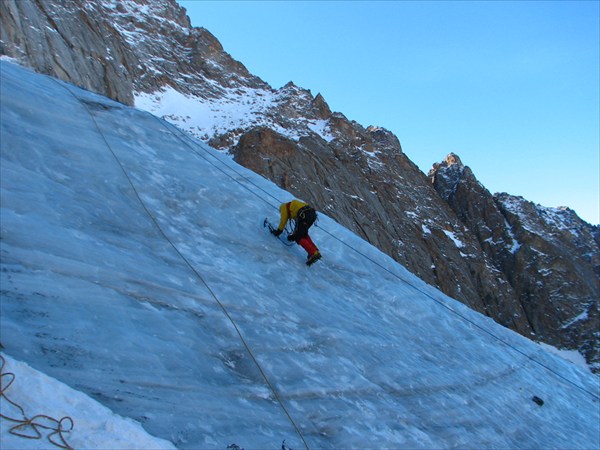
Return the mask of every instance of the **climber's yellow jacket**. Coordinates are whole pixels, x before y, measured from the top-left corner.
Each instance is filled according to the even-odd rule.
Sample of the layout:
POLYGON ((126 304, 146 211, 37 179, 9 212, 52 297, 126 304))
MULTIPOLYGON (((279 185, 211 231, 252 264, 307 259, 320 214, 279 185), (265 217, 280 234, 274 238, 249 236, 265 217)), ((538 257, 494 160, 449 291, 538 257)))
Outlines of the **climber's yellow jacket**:
POLYGON ((294 220, 298 217, 298 213, 303 207, 308 206, 308 204, 298 200, 294 200, 287 203, 283 203, 280 207, 280 211, 281 217, 279 225, 278 230, 283 231, 289 219, 294 219, 294 220))

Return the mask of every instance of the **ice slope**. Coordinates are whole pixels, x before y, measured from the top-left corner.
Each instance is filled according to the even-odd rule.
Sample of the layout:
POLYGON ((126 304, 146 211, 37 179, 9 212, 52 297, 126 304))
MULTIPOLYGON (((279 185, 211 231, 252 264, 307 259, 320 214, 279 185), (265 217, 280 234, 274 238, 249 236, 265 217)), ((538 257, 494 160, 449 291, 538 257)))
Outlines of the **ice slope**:
POLYGON ((292 196, 155 117, 1 61, 1 342, 7 354, 89 395, 118 414, 139 421, 149 433, 183 448, 223 448, 233 443, 249 448, 279 448, 283 439, 292 448, 592 448, 600 447, 599 379, 429 287, 379 251, 323 215, 312 235, 325 257, 308 269, 301 248, 284 246, 265 232, 261 222, 266 215, 276 220, 278 203, 292 196), (534 395, 545 400, 542 407, 531 400, 534 395))

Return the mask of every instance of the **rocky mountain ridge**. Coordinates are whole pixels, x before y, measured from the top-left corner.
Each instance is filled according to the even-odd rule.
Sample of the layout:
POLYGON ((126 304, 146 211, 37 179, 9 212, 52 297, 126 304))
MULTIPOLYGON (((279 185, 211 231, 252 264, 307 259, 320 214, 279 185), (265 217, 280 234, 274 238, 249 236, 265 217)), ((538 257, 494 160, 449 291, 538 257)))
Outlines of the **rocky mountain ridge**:
POLYGON ((580 219, 575 212, 567 208, 546 208, 528 201, 523 198, 503 193, 492 195, 478 182, 470 169, 464 165, 458 156, 450 153, 444 162, 435 165, 429 173, 432 183, 442 198, 447 202, 463 223, 477 238, 483 250, 497 268, 503 272, 515 292, 538 339, 560 347, 567 336, 570 340, 585 343, 579 350, 592 360, 597 357, 597 350, 593 343, 598 341, 598 280, 600 276, 599 229, 580 219))
POLYGON ((167 118, 213 146, 230 153, 237 162, 261 174, 315 206, 384 251, 427 282, 517 332, 562 348, 578 349, 597 372, 600 368, 598 341, 598 298, 600 294, 599 229, 580 220, 573 211, 540 207, 508 194, 491 195, 453 153, 425 176, 403 152, 398 138, 384 128, 363 126, 330 109, 323 97, 290 83, 275 90, 226 53, 216 38, 203 28, 192 27, 184 9, 173 0, 104 0, 92 3, 81 0, 4 0, 1 4, 0 52, 35 69, 130 105, 137 106, 167 118))

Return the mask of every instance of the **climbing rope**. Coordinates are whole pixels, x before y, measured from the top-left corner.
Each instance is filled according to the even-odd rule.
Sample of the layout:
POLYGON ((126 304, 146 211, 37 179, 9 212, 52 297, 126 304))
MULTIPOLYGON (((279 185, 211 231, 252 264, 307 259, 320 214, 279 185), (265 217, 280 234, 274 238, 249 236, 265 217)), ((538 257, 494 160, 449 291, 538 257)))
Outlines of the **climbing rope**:
MULTIPOLYGON (((553 374, 559 379, 571 385, 588 394, 597 400, 600 400, 599 395, 570 380, 543 363, 518 348, 454 309, 450 306, 403 277, 387 268, 367 255, 336 236, 324 228, 320 226, 318 227, 328 235, 384 271, 388 273, 400 281, 433 301, 450 312, 514 351, 553 374)), ((184 136, 184 139, 180 138, 192 151, 205 160, 209 160, 196 151, 195 147, 199 147, 207 154, 226 167, 231 171, 270 197, 278 201, 278 199, 238 171, 218 158, 180 129, 171 124, 152 115, 160 123, 166 128, 174 128, 177 132, 176 136, 184 136)), ((238 179, 219 168, 213 163, 208 161, 215 167, 225 174, 234 181, 251 192, 256 196, 269 205, 279 209, 269 201, 262 197, 256 192, 243 185, 238 179)))
POLYGON ((57 447, 69 450, 74 450, 67 442, 63 433, 68 433, 73 430, 74 424, 73 419, 67 415, 59 420, 44 414, 39 414, 32 417, 28 418, 22 406, 9 398, 6 393, 17 377, 14 373, 4 371, 6 363, 4 356, 0 355, 0 398, 5 404, 0 409, 0 417, 16 424, 7 431, 12 434, 24 438, 36 440, 42 439, 44 430, 51 431, 47 437, 48 441, 57 447), (7 409, 14 410, 19 418, 11 417, 5 414, 7 409))
POLYGON ((452 313, 479 330, 516 352, 555 375, 556 377, 588 394, 597 400, 600 400, 599 395, 572 381, 554 370, 545 364, 532 357, 532 356, 513 345, 459 312, 444 302, 436 298, 432 295, 390 270, 371 258, 340 239, 321 227, 321 229, 327 234, 383 270, 390 274, 410 287, 425 296, 452 313))
POLYGON ((201 274, 181 252, 168 236, 142 199, 136 187, 121 161, 116 154, 106 138, 94 116, 86 104, 77 97, 66 84, 64 85, 53 79, 58 84, 65 88, 84 108, 90 116, 95 127, 102 139, 126 178, 141 206, 160 234, 189 269, 204 286, 221 309, 223 313, 235 330, 244 348, 254 363, 274 398, 279 405, 297 433, 307 450, 309 447, 301 431, 284 404, 280 396, 258 361, 233 318, 220 300, 201 274))

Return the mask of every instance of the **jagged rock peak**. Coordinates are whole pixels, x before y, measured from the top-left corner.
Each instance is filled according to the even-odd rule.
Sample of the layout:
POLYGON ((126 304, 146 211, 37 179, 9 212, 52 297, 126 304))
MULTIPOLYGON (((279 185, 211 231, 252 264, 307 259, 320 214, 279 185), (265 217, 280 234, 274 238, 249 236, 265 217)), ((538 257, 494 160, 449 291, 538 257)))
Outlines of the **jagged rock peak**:
POLYGON ((382 149, 386 148, 391 149, 402 151, 398 138, 390 131, 382 127, 370 125, 366 130, 374 141, 380 145, 382 149))
POLYGON ((313 105, 317 113, 318 117, 322 119, 326 119, 330 117, 332 113, 328 105, 323 96, 319 92, 313 101, 313 105))
POLYGON ((428 172, 428 176, 436 191, 441 195, 443 199, 448 200, 451 195, 453 195, 457 188, 459 181, 465 176, 472 176, 470 169, 463 164, 459 156, 454 153, 449 153, 443 161, 439 163, 434 163, 431 170, 428 172))
POLYGON ((433 183, 439 172, 445 171, 445 169, 452 168, 454 172, 460 175, 465 167, 461 160, 459 156, 452 152, 450 152, 441 163, 433 163, 432 168, 428 173, 428 177, 429 177, 433 183))
POLYGON ((459 156, 454 153, 450 152, 446 157, 444 161, 448 167, 449 166, 457 165, 460 167, 464 167, 464 166, 459 156))
POLYGON ((574 210, 568 207, 561 206, 557 207, 546 207, 527 200, 521 196, 517 196, 504 193, 497 193, 493 196, 507 214, 512 214, 520 217, 521 222, 534 232, 538 233, 549 228, 553 230, 562 230, 579 236, 583 233, 591 233, 593 229, 592 225, 580 218, 574 210))
POLYGON ((292 81, 287 82, 279 91, 283 93, 290 95, 295 95, 312 99, 313 97, 312 92, 308 89, 303 88, 297 85, 292 81))

